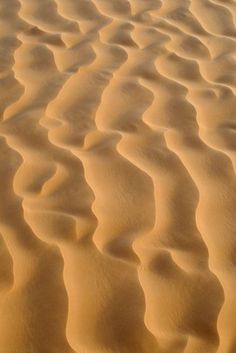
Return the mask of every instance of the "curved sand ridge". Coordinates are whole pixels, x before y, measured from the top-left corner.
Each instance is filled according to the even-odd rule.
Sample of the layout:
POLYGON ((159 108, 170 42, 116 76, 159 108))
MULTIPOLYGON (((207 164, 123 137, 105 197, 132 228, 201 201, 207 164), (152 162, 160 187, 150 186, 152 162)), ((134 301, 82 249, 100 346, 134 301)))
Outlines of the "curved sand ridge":
POLYGON ((211 353, 233 353, 236 349, 234 318, 236 313, 235 284, 235 228, 234 211, 236 207, 235 161, 235 99, 236 3, 232 0, 115 0, 0 0, 1 83, 0 88, 1 121, 0 126, 0 187, 2 199, 0 210, 0 348, 7 353, 211 353))

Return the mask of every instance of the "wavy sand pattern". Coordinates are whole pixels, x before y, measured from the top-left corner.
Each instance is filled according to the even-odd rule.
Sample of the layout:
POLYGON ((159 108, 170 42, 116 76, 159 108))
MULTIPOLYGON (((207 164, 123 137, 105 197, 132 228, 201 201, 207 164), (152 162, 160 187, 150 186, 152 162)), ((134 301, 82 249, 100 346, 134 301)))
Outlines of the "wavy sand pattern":
POLYGON ((0 352, 12 353, 236 353, 235 319, 236 315, 236 221, 236 120, 236 0, 0 0, 0 107, 1 111, 0 136, 0 352))

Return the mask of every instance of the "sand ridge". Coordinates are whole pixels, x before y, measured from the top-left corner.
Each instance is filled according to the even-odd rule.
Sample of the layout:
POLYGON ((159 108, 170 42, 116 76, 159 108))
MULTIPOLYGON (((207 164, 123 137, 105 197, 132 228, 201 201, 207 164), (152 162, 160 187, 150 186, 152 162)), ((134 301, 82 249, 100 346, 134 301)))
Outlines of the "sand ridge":
POLYGON ((236 187, 235 100, 236 4, 233 0, 9 0, 0 0, 0 106, 1 110, 0 133, 0 352, 10 353, 233 353, 236 349, 234 322, 236 312, 235 285, 235 230, 236 187))

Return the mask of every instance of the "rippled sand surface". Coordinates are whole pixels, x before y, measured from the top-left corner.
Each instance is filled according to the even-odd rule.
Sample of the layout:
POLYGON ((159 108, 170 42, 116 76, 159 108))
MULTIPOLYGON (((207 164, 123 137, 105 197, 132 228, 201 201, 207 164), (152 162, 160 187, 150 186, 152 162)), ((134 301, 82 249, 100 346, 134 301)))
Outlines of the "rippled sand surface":
POLYGON ((236 175, 236 0, 0 0, 0 313, 0 353, 236 353, 236 175))

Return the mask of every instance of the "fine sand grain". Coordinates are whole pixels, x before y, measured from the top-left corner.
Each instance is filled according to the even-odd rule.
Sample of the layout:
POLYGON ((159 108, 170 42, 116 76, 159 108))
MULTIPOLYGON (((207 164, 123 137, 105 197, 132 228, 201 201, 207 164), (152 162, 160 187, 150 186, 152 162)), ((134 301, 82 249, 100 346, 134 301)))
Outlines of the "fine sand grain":
POLYGON ((236 131, 236 0, 0 0, 0 306, 0 353, 236 353, 236 348, 236 131))

